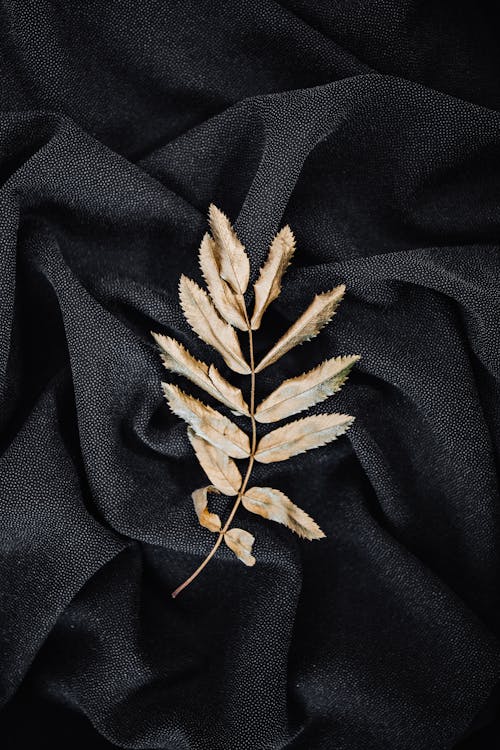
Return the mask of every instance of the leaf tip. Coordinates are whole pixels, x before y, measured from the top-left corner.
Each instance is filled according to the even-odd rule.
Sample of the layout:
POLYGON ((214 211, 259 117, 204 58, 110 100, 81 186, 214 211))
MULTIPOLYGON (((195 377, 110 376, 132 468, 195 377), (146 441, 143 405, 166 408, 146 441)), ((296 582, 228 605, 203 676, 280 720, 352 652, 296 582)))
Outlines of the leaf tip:
POLYGON ((217 229, 219 222, 230 224, 229 219, 226 214, 213 203, 210 203, 208 210, 208 214, 209 224, 213 232, 218 230, 217 229))

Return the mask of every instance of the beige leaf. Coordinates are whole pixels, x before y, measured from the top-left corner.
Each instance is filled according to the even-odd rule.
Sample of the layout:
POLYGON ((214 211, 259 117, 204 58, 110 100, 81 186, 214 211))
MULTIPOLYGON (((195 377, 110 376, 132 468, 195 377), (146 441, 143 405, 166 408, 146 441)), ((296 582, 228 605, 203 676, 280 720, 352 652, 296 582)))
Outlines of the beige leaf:
POLYGON ((221 277, 218 256, 218 248, 214 241, 207 232, 203 238, 200 246, 199 255, 200 267, 211 297, 214 304, 220 314, 227 322, 243 331, 247 331, 247 326, 244 315, 241 308, 241 297, 239 302, 236 296, 229 286, 221 277))
POLYGON ((208 529, 213 532, 218 532, 221 528, 221 522, 220 517, 216 514, 209 512, 207 507, 208 503, 207 492, 218 493, 217 487, 207 486, 196 490, 191 494, 193 501, 195 510, 199 520, 200 525, 208 529))
POLYGON ((213 386, 218 394, 217 398, 222 402, 227 404, 234 412, 248 416, 249 412, 248 406, 244 400, 241 390, 227 381, 219 372, 214 365, 210 365, 208 369, 208 376, 213 386))
POLYGON ((323 538, 325 535, 313 519, 306 513, 292 502, 284 493, 269 487, 254 487, 245 491, 242 500, 244 507, 249 511, 287 526, 300 536, 310 540, 323 538))
POLYGON ((293 347, 315 337, 320 331, 331 319, 345 292, 345 285, 341 285, 328 292, 317 295, 306 310, 281 338, 262 360, 256 368, 255 372, 257 373, 276 361, 293 347))
POLYGON ((209 207, 209 221, 213 237, 217 245, 220 274, 236 294, 243 295, 247 289, 250 269, 248 257, 242 244, 239 240, 226 215, 211 203, 209 207))
POLYGON ((271 394, 258 405, 255 417, 258 422, 263 423, 275 422, 302 411, 313 405, 321 402, 339 390, 346 380, 353 365, 360 358, 357 354, 350 356, 340 356, 325 361, 317 367, 299 376, 286 380, 271 394))
POLYGON ((301 453, 327 444, 346 432, 354 420, 354 417, 343 414, 321 414, 303 418, 290 423, 271 432, 264 436, 259 442, 255 456, 256 460, 263 463, 282 461, 301 453))
POLYGON ((222 493, 229 496, 237 495, 242 483, 242 478, 239 470, 236 464, 227 454, 197 435, 191 427, 188 427, 188 436, 197 457, 202 467, 210 480, 217 489, 222 493))
POLYGON ((238 413, 248 415, 248 407, 243 398, 241 390, 231 384, 222 377, 213 364, 209 366, 203 362, 196 359, 178 342, 174 338, 151 332, 161 351, 161 359, 166 369, 177 374, 183 375, 229 408, 238 413))
POLYGON ((253 566, 256 561, 251 553, 254 540, 254 536, 247 531, 237 528, 233 528, 225 533, 224 538, 227 545, 244 564, 248 566, 253 566))
POLYGON ((250 374, 250 369, 243 356, 237 334, 231 326, 220 318, 205 291, 200 288, 194 281, 182 275, 180 281, 179 288, 180 302, 187 321, 196 334, 205 342, 219 351, 230 369, 242 374, 250 374))
POLYGON ((267 308, 279 295, 281 291, 281 281, 284 273, 289 264, 295 249, 295 238, 288 224, 280 231, 272 241, 267 259, 254 286, 255 297, 254 310, 251 322, 251 328, 256 331, 260 326, 263 314, 267 308))
POLYGON ((230 456, 236 458, 247 458, 250 454, 250 445, 248 436, 236 425, 223 415, 191 396, 185 393, 175 385, 168 383, 162 383, 163 392, 172 411, 190 425, 197 434, 230 456))

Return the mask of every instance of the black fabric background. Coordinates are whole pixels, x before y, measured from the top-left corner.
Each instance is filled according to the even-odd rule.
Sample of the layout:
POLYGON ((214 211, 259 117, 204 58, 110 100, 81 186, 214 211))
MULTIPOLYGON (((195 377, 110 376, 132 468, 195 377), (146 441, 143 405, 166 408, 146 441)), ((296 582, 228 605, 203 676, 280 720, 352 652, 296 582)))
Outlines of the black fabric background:
POLYGON ((88 1, 4 0, 0 5, 0 306, 1 462, 0 746, 8 750, 77 748, 163 750, 490 750, 499 743, 500 616, 498 467, 500 432, 500 141, 499 26, 493 2, 375 0, 214 2, 155 0, 88 1), (330 407, 357 416, 349 436, 326 448, 260 470, 261 479, 286 491, 315 517, 329 536, 319 543, 302 543, 284 528, 241 512, 241 524, 256 535, 257 566, 247 570, 223 549, 195 584, 174 602, 169 595, 208 551, 212 536, 196 524, 189 493, 204 481, 181 424, 161 400, 160 379, 164 376, 149 330, 174 334, 204 360, 212 356, 183 322, 176 297, 181 272, 199 278, 196 255, 211 200, 233 217, 257 272, 273 232, 289 221, 298 239, 298 254, 256 345, 262 353, 318 292, 344 282, 349 290, 332 327, 262 374, 260 394, 333 353, 362 353, 362 360, 330 407))

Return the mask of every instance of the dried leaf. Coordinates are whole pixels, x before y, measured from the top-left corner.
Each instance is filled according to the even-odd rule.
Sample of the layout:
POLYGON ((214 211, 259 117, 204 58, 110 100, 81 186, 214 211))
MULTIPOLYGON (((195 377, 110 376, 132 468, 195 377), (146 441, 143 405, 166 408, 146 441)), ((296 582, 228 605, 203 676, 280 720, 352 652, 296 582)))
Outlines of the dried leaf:
POLYGON ((258 443, 255 459, 260 462, 267 463, 284 460, 301 453, 324 445, 334 440, 347 431, 355 417, 343 414, 321 414, 303 418, 290 423, 267 434, 258 443))
POLYGON ((261 423, 269 423, 281 420, 289 416, 300 412, 324 400, 339 390, 345 382, 354 363, 360 358, 357 354, 349 356, 340 356, 327 360, 315 368, 299 376, 286 380, 271 394, 259 404, 255 416, 256 420, 261 423))
POLYGON ((242 478, 239 470, 236 464, 227 454, 197 435, 192 428, 188 427, 188 436, 197 457, 202 467, 210 480, 217 489, 222 493, 229 496, 237 495, 242 483, 242 478))
POLYGON ((230 456, 236 458, 247 458, 250 454, 250 446, 249 437, 236 425, 217 411, 184 392, 176 386, 168 383, 162 383, 163 392, 172 411, 178 416, 188 423, 197 434, 230 456))
POLYGON ((273 520, 287 526, 300 536, 309 540, 323 538, 325 535, 316 523, 310 516, 297 506, 281 491, 268 487, 253 487, 246 490, 242 498, 243 505, 248 511, 258 514, 264 518, 273 520))
POLYGON ((244 564, 248 566, 253 566, 256 561, 251 553, 254 540, 254 536, 247 531, 237 528, 233 528, 225 533, 224 538, 227 545, 244 564))
POLYGON ((174 338, 153 334, 161 350, 163 363, 167 369, 190 380, 236 413, 250 417, 253 423, 251 452, 250 437, 227 417, 171 384, 163 383, 163 391, 172 411, 187 422, 189 439, 197 457, 211 484, 195 491, 192 496, 200 524, 220 535, 201 565, 171 594, 174 598, 201 573, 224 539, 228 547, 248 566, 256 564, 252 551, 254 537, 244 529, 230 527, 240 503, 250 512, 283 524, 305 539, 318 539, 325 536, 314 520, 280 491, 269 487, 248 487, 254 460, 265 464, 280 461, 329 443, 348 430, 355 418, 345 414, 323 414, 306 417, 274 430, 260 439, 255 450, 255 422, 268 423, 281 420, 319 403, 340 389, 358 356, 331 358, 303 374, 286 380, 254 409, 255 375, 296 346, 316 336, 331 319, 346 289, 343 285, 315 297, 306 309, 252 371, 243 355, 236 329, 249 333, 249 352, 253 352, 253 331, 260 328, 265 311, 280 294, 283 275, 294 253, 295 238, 287 225, 274 237, 254 288, 254 309, 250 323, 244 296, 248 285, 250 269, 249 259, 228 218, 212 204, 208 213, 212 233, 203 237, 199 252, 200 267, 208 289, 208 294, 192 280, 182 275, 179 285, 180 302, 187 322, 201 339, 220 353, 228 366, 237 373, 251 375, 251 404, 247 405, 240 390, 225 379, 213 365, 197 360, 174 338), (221 492, 233 498, 233 505, 223 526, 218 515, 208 510, 208 492, 221 492), (234 458, 250 458, 244 480, 234 458))
POLYGON ((182 274, 179 286, 180 303, 187 321, 196 334, 206 343, 219 351, 227 364, 232 370, 241 374, 250 374, 250 369, 243 356, 237 335, 231 325, 221 319, 205 291, 200 288, 194 281, 182 274))
POLYGON ((221 529, 221 522, 220 517, 216 514, 209 512, 207 507, 208 503, 207 492, 218 493, 217 487, 209 486, 195 490, 192 495, 194 506, 200 525, 208 529, 213 532, 219 532, 221 529))
POLYGON ((151 333, 161 350, 161 358, 164 365, 170 371, 184 376, 235 412, 248 415, 248 407, 243 398, 241 390, 231 384, 222 377, 214 365, 208 365, 194 358, 181 344, 171 337, 155 333, 151 333))
POLYGON ((208 376, 217 393, 216 397, 222 402, 227 404, 234 412, 248 416, 249 414, 248 406, 244 400, 240 389, 234 386, 221 376, 217 369, 214 365, 210 365, 208 372, 208 376))
POLYGON ((241 308, 241 297, 239 302, 239 300, 226 282, 221 278, 218 257, 218 248, 214 241, 207 232, 203 238, 200 246, 199 255, 200 267, 212 300, 219 313, 227 322, 243 331, 247 331, 247 326, 244 315, 241 308))
POLYGON ((281 338, 262 360, 256 368, 255 372, 257 373, 276 361, 291 349, 300 344, 315 337, 320 331, 331 319, 345 292, 345 285, 341 285, 328 292, 317 295, 306 310, 281 338))
POLYGON ((267 308, 279 295, 281 291, 281 281, 284 273, 289 264, 295 249, 295 238, 288 224, 278 233, 271 243, 267 259, 254 286, 255 297, 254 308, 251 324, 252 330, 257 330, 260 326, 263 314, 267 308))
POLYGON ((250 269, 248 257, 242 244, 239 240, 226 215, 211 203, 209 210, 209 221, 213 237, 217 245, 220 274, 223 280, 227 282, 236 294, 243 295, 247 289, 250 269))

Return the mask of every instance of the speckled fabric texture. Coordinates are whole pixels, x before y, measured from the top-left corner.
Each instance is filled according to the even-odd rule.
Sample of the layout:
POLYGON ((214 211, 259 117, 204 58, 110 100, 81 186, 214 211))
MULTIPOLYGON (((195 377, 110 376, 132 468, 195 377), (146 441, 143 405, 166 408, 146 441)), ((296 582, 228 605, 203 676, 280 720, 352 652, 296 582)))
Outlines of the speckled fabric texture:
MULTIPOLYGON (((498 478, 500 434, 500 53, 495 3, 337 0, 271 2, 4 0, 0 5, 0 746, 5 750, 449 750, 492 750, 500 741, 498 682, 500 678, 500 544, 498 478), (205 482, 180 421, 169 412, 160 392, 162 368, 149 331, 172 334, 204 361, 214 356, 184 323, 176 294, 181 272, 200 280, 197 251, 212 200, 230 215, 247 247, 255 277, 273 233, 288 222, 297 236, 298 254, 255 342, 260 355, 306 307, 315 293, 345 282, 348 292, 331 326, 261 374, 258 396, 334 354, 362 354, 347 385, 323 407, 357 416, 349 435, 326 448, 258 469, 258 481, 283 490, 316 519, 328 536, 320 542, 302 542, 286 529, 241 510, 242 525, 255 535, 256 566, 248 570, 223 548, 195 583, 174 601, 169 594, 202 561, 213 540, 197 523, 189 493, 205 482)), ((228 501, 221 497, 214 506, 223 515, 228 501)))

